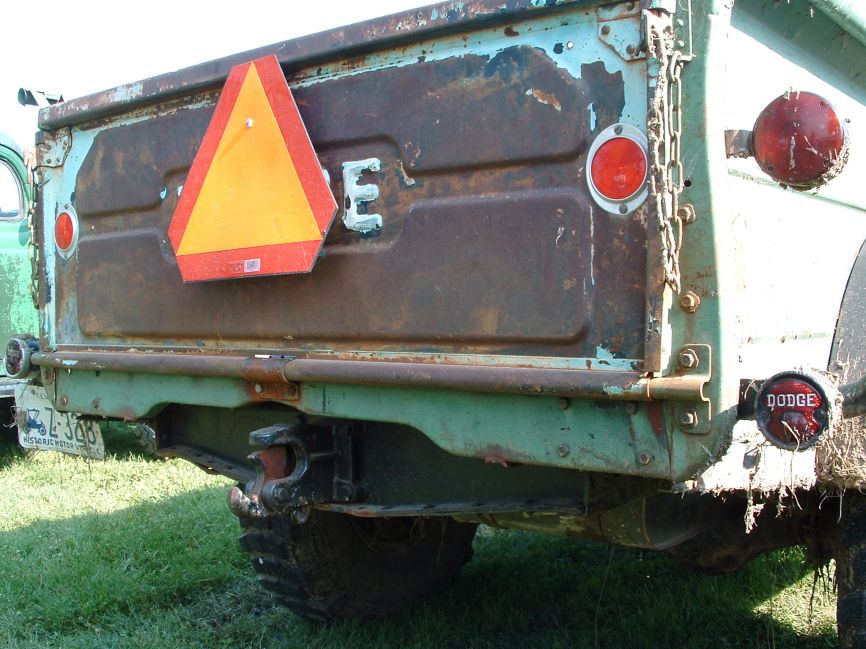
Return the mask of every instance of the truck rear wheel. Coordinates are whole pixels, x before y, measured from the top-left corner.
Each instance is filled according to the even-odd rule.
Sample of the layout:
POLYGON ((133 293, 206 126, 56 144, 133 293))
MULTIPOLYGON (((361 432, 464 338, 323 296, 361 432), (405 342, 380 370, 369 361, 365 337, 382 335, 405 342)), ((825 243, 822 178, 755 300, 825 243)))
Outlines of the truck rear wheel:
POLYGON ((866 646, 866 496, 850 489, 845 494, 843 500, 843 515, 840 525, 836 554, 837 613, 837 623, 840 649, 859 649, 866 646))
POLYGON ((252 564, 262 585, 276 594, 282 604, 303 617, 319 622, 354 617, 372 617, 391 613, 420 598, 439 590, 453 579, 459 570, 472 556, 472 543, 477 526, 439 517, 361 518, 313 509, 305 522, 299 525, 286 516, 275 515, 262 519, 240 519, 244 529, 240 546, 250 554, 252 564))

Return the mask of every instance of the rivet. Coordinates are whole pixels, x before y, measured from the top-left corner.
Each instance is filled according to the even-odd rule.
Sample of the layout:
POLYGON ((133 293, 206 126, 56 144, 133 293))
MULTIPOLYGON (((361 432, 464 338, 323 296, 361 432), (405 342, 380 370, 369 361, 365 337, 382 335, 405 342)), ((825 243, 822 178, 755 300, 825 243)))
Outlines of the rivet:
POLYGON ((628 206, 624 204, 621 204, 618 209, 621 215, 622 214, 626 214, 628 211, 628 206))
POLYGON ((653 456, 650 452, 646 451, 642 451, 639 455, 639 463, 645 466, 649 464, 653 460, 653 456))
POLYGON ((69 400, 68 396, 64 395, 61 399, 61 403, 63 406, 67 406, 69 404, 69 400))
POLYGON ((251 128, 253 126, 254 122, 255 121, 251 118, 248 118, 245 122, 245 124, 247 128, 251 128))
POLYGON ((635 46, 631 44, 628 44, 626 48, 626 53, 630 55, 633 55, 635 51, 635 46))
POLYGON ((566 48, 570 50, 574 48, 574 42, 572 41, 568 41, 566 44, 566 48))
POLYGON ((627 402, 625 405, 625 412, 629 415, 633 415, 637 413, 638 409, 638 404, 634 402, 627 402))
POLYGON ((601 34, 607 36, 610 32, 610 26, 608 25, 603 25, 601 28, 601 34))
POLYGON ((557 448, 557 452, 560 457, 563 458, 567 457, 570 453, 570 448, 568 444, 562 443, 557 448))
POLYGON ((263 387, 260 383, 256 383, 254 386, 254 390, 257 394, 261 394, 263 391, 263 387))
POLYGON ((558 405, 561 410, 566 410, 569 408, 570 404, 570 400, 567 398, 558 398, 558 405))

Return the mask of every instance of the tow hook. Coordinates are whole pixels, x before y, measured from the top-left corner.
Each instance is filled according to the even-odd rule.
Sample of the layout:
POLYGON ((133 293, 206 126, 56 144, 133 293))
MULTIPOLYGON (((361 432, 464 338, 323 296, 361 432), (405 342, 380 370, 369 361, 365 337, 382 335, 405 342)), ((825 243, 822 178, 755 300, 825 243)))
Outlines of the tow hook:
POLYGON ((264 447, 248 456, 256 471, 256 477, 242 489, 236 486, 230 491, 229 504, 232 513, 243 518, 261 518, 277 512, 291 514, 317 504, 329 502, 353 502, 362 498, 362 490, 356 483, 352 428, 349 424, 339 423, 334 425, 278 424, 254 431, 250 435, 250 445, 264 447))

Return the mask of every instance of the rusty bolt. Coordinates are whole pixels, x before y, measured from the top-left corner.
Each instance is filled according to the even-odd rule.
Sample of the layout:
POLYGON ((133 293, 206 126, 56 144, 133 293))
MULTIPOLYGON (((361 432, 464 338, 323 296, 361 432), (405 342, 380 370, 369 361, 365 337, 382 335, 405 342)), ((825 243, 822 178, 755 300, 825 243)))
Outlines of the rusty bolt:
POLYGON ((695 313, 699 308, 701 301, 700 297, 692 291, 688 291, 680 296, 680 306, 686 311, 690 313, 695 313))
POLYGON ((610 32, 610 26, 608 25, 603 25, 601 28, 601 34, 605 36, 609 34, 610 32))
POLYGON ((303 524, 307 522, 309 518, 310 512, 310 507, 301 507, 292 509, 291 514, 291 518, 294 523, 299 524, 303 524))
POLYGON ((561 443, 557 448, 557 452, 560 457, 563 458, 567 457, 570 453, 570 449, 569 445, 565 443, 561 443))
POLYGON ((642 451, 639 455, 639 463, 645 466, 649 464, 653 460, 653 456, 650 452, 646 451, 642 451))
POLYGON ((696 353, 693 349, 684 349, 679 353, 678 360, 680 367, 684 369, 693 369, 699 366, 699 359, 696 353))
POLYGON ((682 428, 694 428, 698 422, 697 412, 691 408, 687 410, 682 410, 679 414, 678 419, 679 423, 682 428))
POLYGON ((696 214, 694 206, 690 204, 684 204, 679 207, 677 211, 677 215, 683 223, 693 223, 696 219, 696 214))

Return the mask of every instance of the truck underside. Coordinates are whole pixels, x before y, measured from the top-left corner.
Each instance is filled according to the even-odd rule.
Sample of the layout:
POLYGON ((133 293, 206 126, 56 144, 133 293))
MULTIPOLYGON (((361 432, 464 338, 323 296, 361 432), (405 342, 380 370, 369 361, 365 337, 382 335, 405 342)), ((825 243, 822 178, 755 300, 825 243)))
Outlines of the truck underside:
MULTIPOLYGON (((815 91, 820 108, 863 117, 864 32, 826 7, 758 0, 696 2, 688 14, 665 2, 507 1, 435 7, 268 47, 52 107, 42 112, 36 230, 42 255, 39 276, 42 329, 29 376, 56 408, 94 419, 138 421, 160 455, 185 459, 238 481, 228 500, 245 528, 242 543, 265 583, 295 611, 315 619, 385 613, 446 583, 469 557, 476 524, 586 536, 613 543, 670 551, 680 562, 705 571, 729 572, 766 549, 804 543, 820 561, 835 555, 847 573, 842 600, 863 599, 854 534, 862 522, 860 499, 825 496, 865 484, 860 414, 866 258, 859 253, 866 231, 859 180, 865 165, 845 146, 824 157, 820 192, 792 191, 772 173, 798 173, 791 137, 790 169, 773 171, 752 158, 752 124, 770 102, 802 101, 791 85, 815 91), (335 216, 308 222, 321 239, 294 241, 260 215, 285 204, 266 205, 277 159, 237 154, 267 121, 252 112, 287 85, 314 152, 298 182, 323 184, 339 205, 335 216), (644 152, 638 191, 615 195, 598 152, 621 141, 644 152), (270 245, 300 244, 309 272, 265 272, 270 245), (216 194, 231 207, 202 212, 216 194), (375 574, 382 588, 364 589, 375 574)), ((866 629, 852 612, 845 629, 866 629)))

